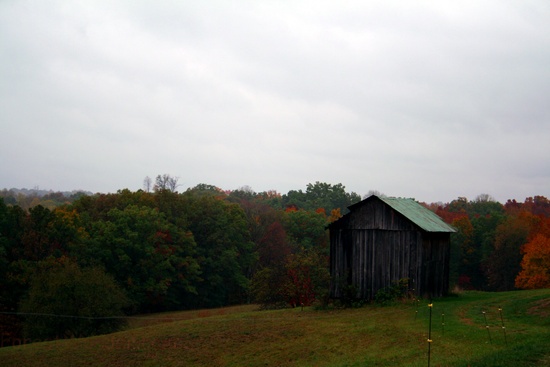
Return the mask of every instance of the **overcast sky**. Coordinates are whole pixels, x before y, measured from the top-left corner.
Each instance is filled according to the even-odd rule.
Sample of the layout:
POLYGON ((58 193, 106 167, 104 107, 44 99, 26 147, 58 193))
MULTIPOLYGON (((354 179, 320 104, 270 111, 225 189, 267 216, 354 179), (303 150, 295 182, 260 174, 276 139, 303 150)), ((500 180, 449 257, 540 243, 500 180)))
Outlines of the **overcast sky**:
POLYGON ((0 0, 0 188, 39 188, 60 191, 78 189, 101 192, 143 188, 144 177, 167 173, 179 177, 180 191, 204 182, 228 190, 247 185, 257 192, 273 189, 284 194, 318 181, 344 185, 361 196, 374 189, 390 196, 405 196, 428 202, 448 202, 463 195, 471 200, 485 192, 502 202, 537 195, 550 196, 550 1, 537 1, 189 1, 48 1, 0 0))

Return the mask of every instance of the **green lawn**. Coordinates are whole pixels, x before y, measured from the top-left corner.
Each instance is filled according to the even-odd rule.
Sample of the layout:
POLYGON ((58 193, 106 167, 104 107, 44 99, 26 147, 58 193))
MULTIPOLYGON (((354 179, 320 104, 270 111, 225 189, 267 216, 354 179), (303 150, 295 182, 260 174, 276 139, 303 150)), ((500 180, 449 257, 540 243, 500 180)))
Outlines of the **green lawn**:
MULTIPOLYGON (((428 334, 430 309, 427 302, 409 303, 386 307, 371 306, 355 309, 336 310, 292 309, 273 311, 257 311, 253 306, 166 314, 131 320, 130 329, 118 333, 90 338, 44 342, 0 349, 0 366, 261 366, 428 366, 428 334)), ((430 366, 550 366, 550 290, 498 293, 466 292, 458 296, 433 301, 430 366)))

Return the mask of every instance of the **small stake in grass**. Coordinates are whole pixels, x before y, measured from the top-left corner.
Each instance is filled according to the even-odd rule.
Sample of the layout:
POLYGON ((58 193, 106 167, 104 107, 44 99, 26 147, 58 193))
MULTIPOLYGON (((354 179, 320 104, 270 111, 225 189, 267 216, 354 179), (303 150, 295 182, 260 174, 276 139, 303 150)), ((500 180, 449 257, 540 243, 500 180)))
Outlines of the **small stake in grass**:
POLYGON ((431 303, 428 305, 429 309, 429 324, 428 343, 428 367, 430 366, 431 348, 432 339, 431 339, 432 319, 432 313, 433 303, 431 303))
POLYGON ((490 343, 492 344, 492 340, 490 332, 488 322, 487 324, 486 312, 484 311, 482 311, 483 314, 486 327, 486 328, 488 335, 490 343))
POLYGON ((508 346, 507 341, 506 329, 504 324, 502 312, 502 308, 500 307, 499 306, 499 310, 500 318, 501 318, 502 328, 504 336, 506 346, 508 346))
POLYGON ((417 319, 418 313, 418 309, 420 301, 419 299, 415 298, 414 301, 416 307, 415 312, 415 322, 417 319))
POLYGON ((446 314, 442 313, 442 336, 444 336, 445 332, 445 315, 446 314))

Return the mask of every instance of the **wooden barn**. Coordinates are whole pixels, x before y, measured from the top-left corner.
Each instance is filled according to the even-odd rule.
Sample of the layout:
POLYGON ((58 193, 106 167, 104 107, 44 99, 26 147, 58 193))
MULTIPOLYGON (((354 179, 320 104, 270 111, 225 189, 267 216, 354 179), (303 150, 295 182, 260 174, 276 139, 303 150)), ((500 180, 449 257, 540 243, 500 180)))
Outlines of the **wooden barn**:
POLYGON ((343 298, 344 287, 352 285, 358 299, 373 299, 377 291, 390 286, 401 279, 408 278, 410 291, 424 298, 443 296, 448 293, 449 279, 450 236, 455 230, 434 213, 421 205, 413 199, 382 197, 373 195, 349 207, 350 212, 329 225, 330 237, 330 258, 331 286, 330 293, 333 298, 343 298))

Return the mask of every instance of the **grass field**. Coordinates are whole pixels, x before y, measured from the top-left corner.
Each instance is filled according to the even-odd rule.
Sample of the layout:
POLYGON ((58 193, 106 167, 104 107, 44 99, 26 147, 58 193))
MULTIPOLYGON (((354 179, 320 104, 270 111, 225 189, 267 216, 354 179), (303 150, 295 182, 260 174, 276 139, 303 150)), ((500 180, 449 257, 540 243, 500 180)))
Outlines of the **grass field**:
MULTIPOLYGON (((36 343, 0 349, 0 366, 270 366, 428 366, 429 307, 427 302, 409 303, 383 307, 373 305, 355 309, 317 310, 312 308, 259 311, 253 306, 243 306, 212 310, 191 311, 157 315, 132 319, 127 330, 113 334, 87 338, 36 343)), ((431 323, 430 366, 550 366, 550 290, 497 293, 467 292, 433 302, 431 323)))

